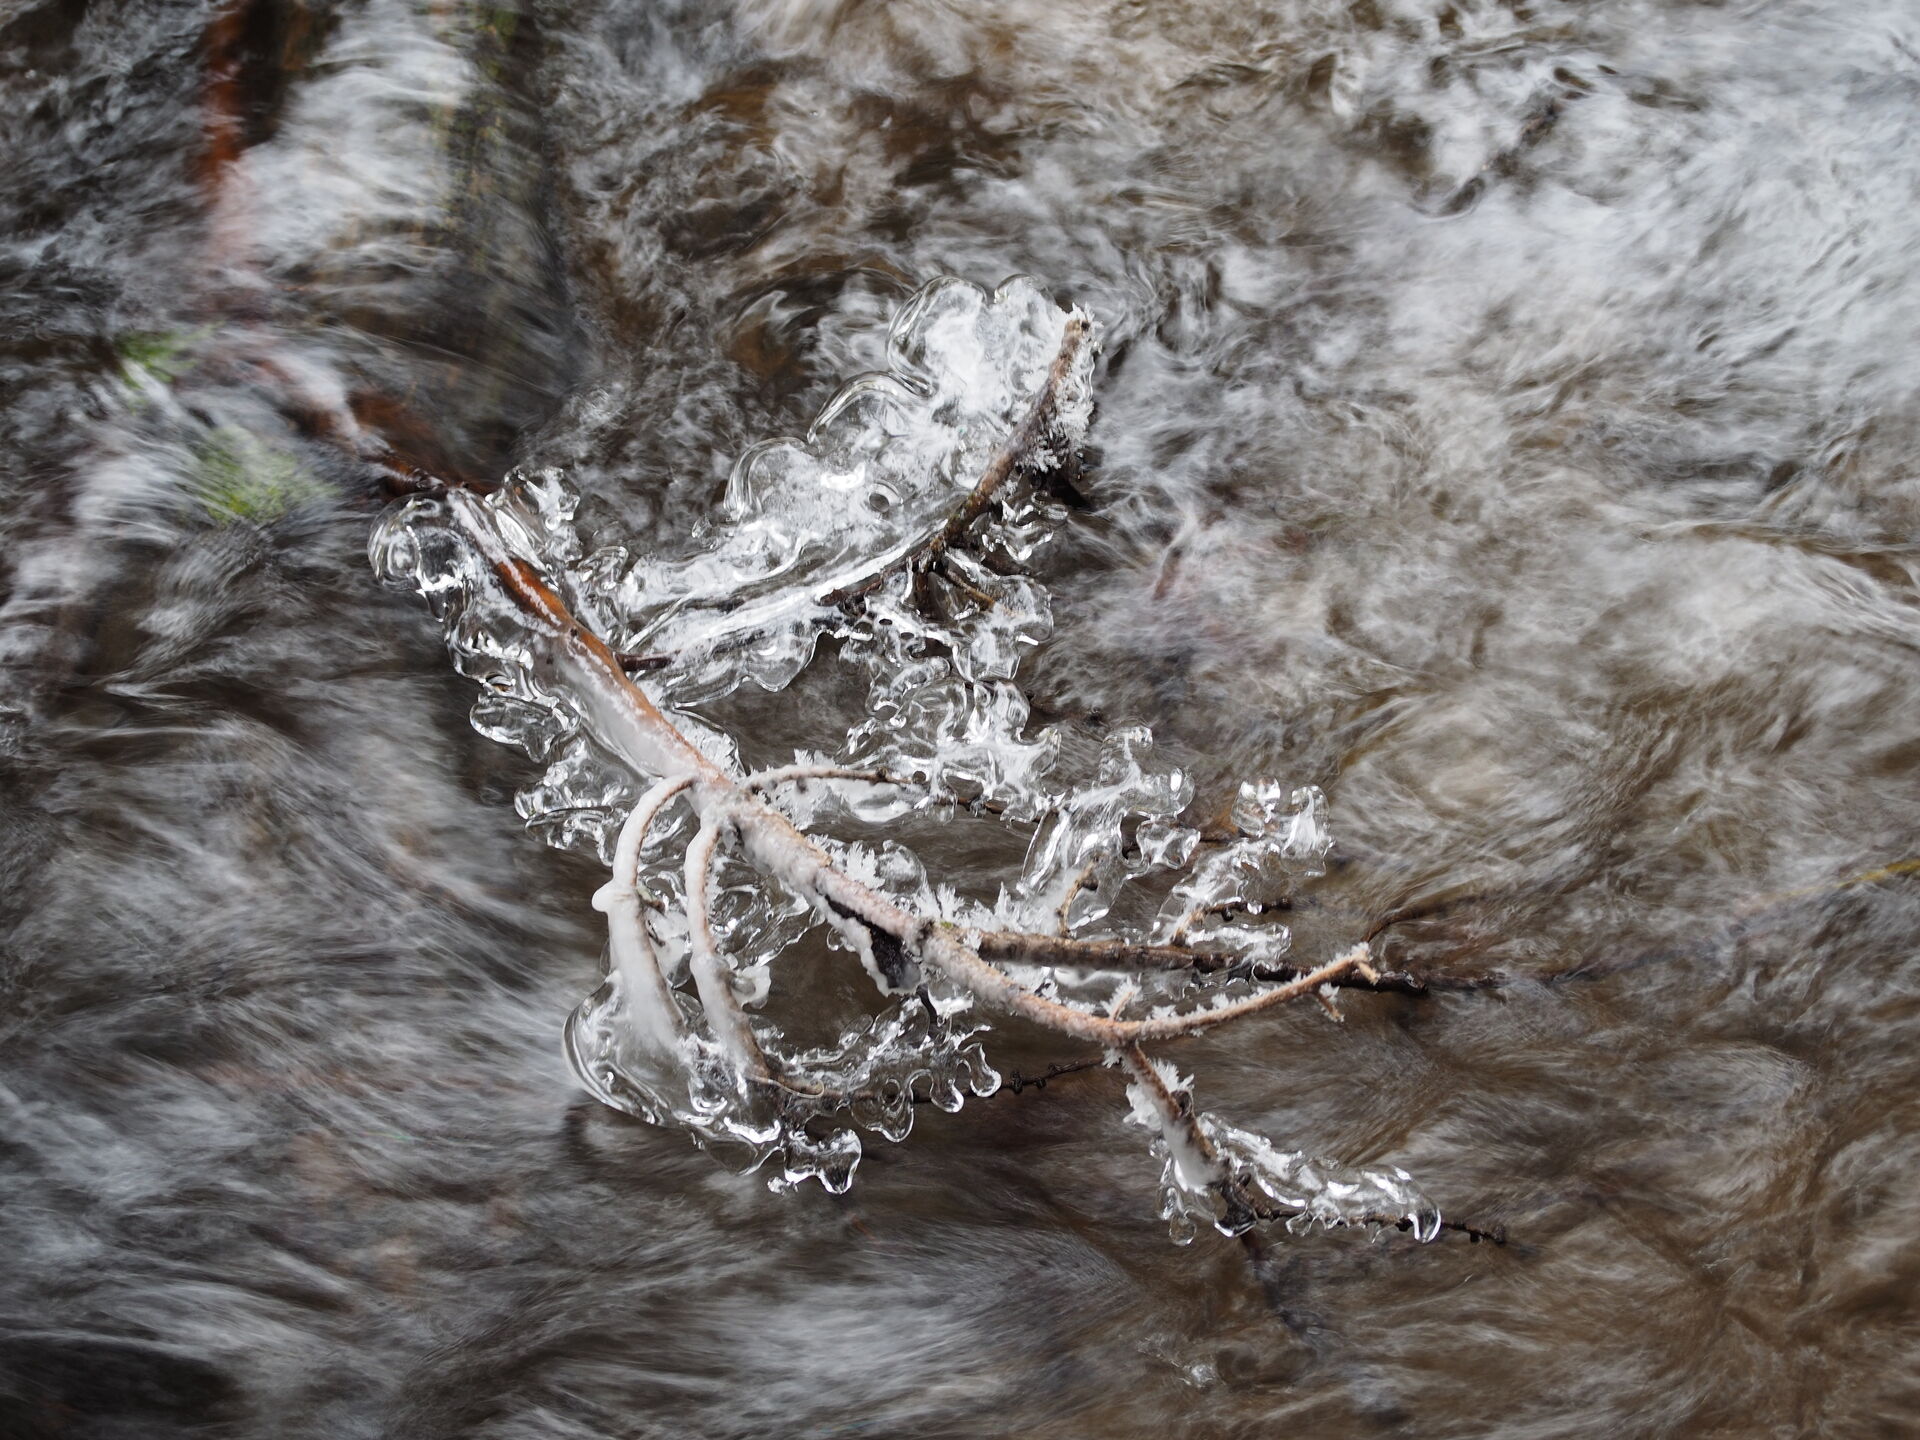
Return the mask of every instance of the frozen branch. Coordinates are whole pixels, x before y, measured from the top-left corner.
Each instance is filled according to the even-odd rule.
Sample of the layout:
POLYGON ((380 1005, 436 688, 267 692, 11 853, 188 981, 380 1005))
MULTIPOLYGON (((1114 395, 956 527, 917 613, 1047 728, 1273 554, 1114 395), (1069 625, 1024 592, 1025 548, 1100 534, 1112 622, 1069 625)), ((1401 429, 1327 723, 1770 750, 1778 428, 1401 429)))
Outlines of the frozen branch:
POLYGON ((738 998, 712 928, 709 895, 712 873, 718 858, 719 824, 709 815, 685 853, 685 905, 689 931, 689 964, 699 998, 718 1042, 730 1060, 744 1070, 751 1079, 765 1082, 773 1079, 772 1073, 738 998))
MULTIPOLYGON (((1058 1032, 1111 1048, 1207 1030, 1284 1002, 1351 973, 1376 980, 1364 946, 1252 998, 1217 1008, 1143 1021, 1116 1021, 1037 995, 985 961, 955 926, 930 923, 845 873, 783 815, 720 769, 686 739, 632 681, 609 646, 579 621, 530 564, 507 551, 476 500, 457 490, 447 494, 449 511, 532 631, 542 639, 584 703, 585 717, 608 746, 642 771, 685 782, 703 827, 687 854, 690 911, 703 891, 722 816, 731 825, 752 862, 796 891, 878 930, 983 1002, 1058 1032)), ((750 1030, 723 1017, 715 1025, 751 1040, 750 1030)), ((695 956, 714 957, 714 947, 695 934, 695 956)), ((712 1010, 708 989, 719 999, 710 968, 700 996, 712 1010)), ((1060 937, 1034 936, 1034 944, 1059 945, 1060 937)))
POLYGON ((639 858, 652 824, 666 804, 689 787, 690 780, 678 779, 657 782, 635 807, 624 824, 616 846, 611 878, 593 898, 593 905, 607 915, 612 966, 637 1014, 636 1027, 657 1052, 670 1053, 684 1032, 680 1015, 643 914, 638 876, 639 858))
MULTIPOLYGON (((580 580, 565 545, 541 549, 540 515, 572 512, 548 490, 482 500, 457 484, 435 488, 414 478, 436 530, 459 537, 461 594, 485 604, 484 626, 512 631, 511 663, 537 696, 563 696, 569 732, 653 783, 620 828, 609 880, 594 902, 608 917, 610 958, 626 1008, 598 1007, 571 1052, 597 1076, 626 1074, 610 1025, 628 1024, 662 1070, 634 1081, 645 1088, 677 1074, 680 1089, 653 1109, 686 1118, 701 1143, 743 1142, 756 1160, 784 1153, 787 1184, 810 1174, 843 1189, 859 1147, 851 1132, 809 1133, 810 1122, 840 1111, 897 1139, 911 1122, 916 1088, 948 1109, 998 1083, 959 1017, 977 1008, 1117 1056, 1176 1162, 1183 1188, 1218 1195, 1230 1231, 1285 1211, 1260 1199, 1289 1194, 1273 1177, 1308 1164, 1195 1112, 1143 1047, 1200 1035, 1335 987, 1419 993, 1411 977, 1377 971, 1364 941, 1317 966, 1286 965, 1185 940, 1186 920, 1168 944, 1066 933, 1082 892, 1097 887, 1103 909, 1140 859, 1121 859, 1112 875, 1098 856, 1119 856, 1137 816, 1171 817, 1185 801, 1179 776, 1146 782, 1131 749, 1120 750, 1082 810, 1075 796, 1036 791, 1022 809, 1055 816, 1060 870, 1047 872, 1061 934, 962 926, 890 893, 874 858, 811 837, 776 803, 782 787, 828 782, 922 788, 932 800, 1003 812, 1006 802, 958 800, 942 787, 943 760, 906 753, 897 768, 926 769, 927 780, 891 773, 888 766, 803 762, 738 776, 656 702, 635 676, 679 661, 671 654, 637 656, 617 651, 567 599, 580 580), (724 853, 806 907, 861 959, 890 1007, 816 1051, 793 1053, 775 1027, 750 1021, 715 920, 713 894, 724 853), (662 811, 676 801, 688 807, 696 829, 681 858, 688 969, 705 1027, 694 1024, 691 1001, 674 990, 643 909, 642 854, 662 811), (1255 985, 1250 995, 1192 986, 1201 997, 1130 1014, 1131 984, 1103 1009, 1064 997, 1047 982, 1037 988, 1008 969, 1181 973, 1255 985), (709 1123, 738 1104, 739 1122, 709 1123)), ((963 498, 920 544, 863 579, 813 597, 814 603, 851 604, 903 572, 920 577, 966 540, 1016 476, 1047 470, 1084 424, 1084 377, 1092 340, 1086 320, 1071 315, 1036 395, 963 498)), ((984 632, 987 674, 1004 675, 1005 633, 984 632)), ((1391 1207, 1404 1192, 1381 1171, 1365 1182, 1391 1207)), ((922 644, 915 618, 892 616, 910 645, 922 644)), ((1201 879, 1192 915, 1220 904, 1201 879)), ((985 784, 959 765, 962 787, 985 784)), ((1259 834, 1234 841, 1258 854, 1259 834)), ((928 620, 935 642, 957 643, 928 620)), ((735 640, 746 630, 704 632, 735 640)))

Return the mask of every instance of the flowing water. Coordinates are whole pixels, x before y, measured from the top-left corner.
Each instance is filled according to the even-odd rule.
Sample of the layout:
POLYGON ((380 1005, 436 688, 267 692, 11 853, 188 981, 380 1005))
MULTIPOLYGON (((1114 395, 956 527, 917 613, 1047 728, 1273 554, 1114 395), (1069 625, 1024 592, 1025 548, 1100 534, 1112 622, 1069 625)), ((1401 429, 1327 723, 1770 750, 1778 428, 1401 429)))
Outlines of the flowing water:
MULTIPOLYGON (((0 1430, 25 1437, 1255 1436, 1901 1435, 1920 1427, 1920 732, 1920 236, 1920 18, 1908 3, 998 3, 746 0, 743 4, 9 0, 0 16, 0 1173, 0 1430), (1323 957, 1367 934, 1394 967, 1497 984, 1278 1011, 1178 1048, 1222 1118, 1345 1164, 1405 1167, 1446 1214, 1509 1232, 1505 1247, 1352 1230, 1273 1236, 1263 1262, 1221 1236, 1168 1244, 1147 1144, 1110 1069, 1004 1090, 871 1150, 847 1194, 768 1188, 581 1090, 559 1034, 605 969, 594 836, 543 846, 514 803, 541 769, 470 727, 473 697, 426 606, 377 582, 365 556, 388 499, 318 419, 345 409, 438 473, 492 479, 517 464, 564 474, 589 540, 642 557, 686 554, 751 445, 802 428, 848 376, 878 365, 893 316, 928 279, 1032 276, 1103 327, 1083 498, 1032 558, 1052 632, 1022 651, 1014 699, 1073 744, 1147 725, 1208 818, 1247 780, 1323 790, 1334 849, 1287 897, 1295 954, 1323 957)), ((720 716, 756 763, 838 740, 869 704, 867 674, 838 654, 720 716)), ((912 836, 934 879, 984 893, 1022 864, 994 826, 929 825, 912 836)), ((993 1046, 1003 1072, 1075 1057, 1015 1027, 993 1046)))

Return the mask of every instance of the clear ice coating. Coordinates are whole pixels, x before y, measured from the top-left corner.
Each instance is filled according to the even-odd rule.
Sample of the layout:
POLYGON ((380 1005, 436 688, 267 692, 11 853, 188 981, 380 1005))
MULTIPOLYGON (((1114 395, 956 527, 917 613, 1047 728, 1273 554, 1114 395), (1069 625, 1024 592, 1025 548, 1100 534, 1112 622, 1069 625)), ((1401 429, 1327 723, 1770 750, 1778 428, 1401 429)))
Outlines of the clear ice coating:
MULTIPOLYGON (((1231 1236, 1246 1232, 1264 1219, 1279 1220, 1292 1232, 1312 1227, 1407 1225, 1423 1243, 1438 1236, 1443 1218, 1403 1168, 1348 1166, 1275 1146, 1265 1138, 1200 1111, 1193 1118, 1219 1165, 1234 1177, 1235 1204, 1215 1181, 1216 1167, 1203 1164, 1182 1135, 1169 1134, 1165 1118, 1141 1084, 1129 1085, 1130 1121, 1154 1132, 1153 1152, 1162 1163, 1162 1212, 1177 1243, 1188 1243, 1202 1224, 1231 1236)), ((1172 1094, 1191 1096, 1191 1083, 1164 1060, 1152 1062, 1162 1082, 1172 1094)))
MULTIPOLYGON (((1031 721, 1016 671, 1052 629, 1048 594, 1018 569, 1060 525, 1064 512, 1029 482, 1002 488, 966 547, 945 548, 937 566, 913 565, 1018 435, 1023 479, 1070 460, 1091 418, 1092 324, 1022 277, 991 291, 946 277, 924 286, 893 321, 884 372, 853 379, 824 408, 805 437, 766 441, 739 458, 721 507, 680 553, 635 556, 619 544, 587 551, 573 523, 578 499, 556 470, 517 471, 478 508, 502 546, 537 570, 584 626, 650 666, 638 682, 673 725, 726 771, 741 773, 733 738, 689 711, 748 685, 780 692, 813 660, 822 637, 866 678, 865 712, 795 764, 882 773, 891 782, 776 785, 770 795, 853 876, 923 915, 972 927, 1197 942, 1269 961, 1286 953, 1289 932, 1260 915, 1288 876, 1315 872, 1329 845, 1321 793, 1265 783, 1243 785, 1226 838, 1181 823, 1194 792, 1189 777, 1156 763, 1145 727, 1115 730, 1092 752, 1031 721), (933 883, 917 856, 897 844, 856 846, 817 832, 841 820, 883 824, 918 809, 959 804, 1031 831, 1024 867, 990 905, 933 883), (1086 343, 1064 348, 1070 322, 1086 327, 1086 343)), ((605 1104, 688 1135, 742 1169, 765 1166, 776 1189, 813 1177, 837 1193, 849 1184, 862 1151, 857 1129, 899 1141, 921 1102, 952 1110, 998 1087, 970 996, 926 978, 892 984, 859 934, 745 865, 723 862, 712 902, 712 932, 773 1077, 748 1070, 691 993, 684 854, 695 820, 684 796, 643 801, 655 781, 603 747, 515 607, 437 497, 396 506, 370 542, 376 572, 425 596, 443 626, 457 667, 480 685, 473 726, 546 767, 515 799, 519 814, 552 845, 591 852, 616 873, 594 903, 610 916, 609 974, 567 1024, 566 1052, 585 1085, 605 1104), (776 1016, 774 966, 812 929, 861 954, 886 1004, 838 1017, 831 1044, 791 1043, 776 1016), (644 837, 618 838, 639 809, 652 819, 644 837)), ((1217 1147, 1279 1204, 1326 1221, 1400 1210, 1385 1172, 1340 1172, 1205 1119, 1217 1147)), ((1030 966, 1008 968, 1039 992, 1090 1006, 1167 1005, 1195 990, 1231 993, 1245 982, 1172 971, 1144 977, 1030 966)), ((1175 1185, 1168 1214, 1179 1226, 1207 1208, 1206 1191, 1175 1185)))
MULTIPOLYGON (((948 277, 924 287, 897 316, 887 345, 888 370, 851 380, 823 409, 804 438, 773 439, 750 448, 734 466, 720 510, 696 535, 696 549, 682 556, 596 557, 613 577, 609 595, 623 622, 610 640, 625 650, 674 656, 663 683, 666 694, 682 702, 724 694, 748 682, 779 691, 805 666, 838 607, 827 598, 867 581, 923 547, 940 530, 1035 404, 1062 344, 1067 317, 1035 281, 1015 277, 990 295, 969 283, 948 277)), ((1075 365, 1055 406, 1054 424, 1063 459, 1083 435, 1089 413, 1088 364, 1075 365)), ((1042 449, 1033 458, 1043 465, 1055 458, 1042 449)))

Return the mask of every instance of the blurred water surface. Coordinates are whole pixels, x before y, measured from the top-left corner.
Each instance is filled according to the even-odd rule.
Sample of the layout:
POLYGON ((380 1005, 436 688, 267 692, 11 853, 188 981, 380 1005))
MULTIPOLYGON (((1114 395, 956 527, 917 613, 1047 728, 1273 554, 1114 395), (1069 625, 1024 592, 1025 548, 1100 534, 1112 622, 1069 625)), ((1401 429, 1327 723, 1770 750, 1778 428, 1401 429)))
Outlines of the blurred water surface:
MULTIPOLYGON (((1920 235, 1920 18, 1909 4, 1484 3, 547 3, 15 0, 0 19, 0 1161, 0 1419, 19 1436, 1717 1436, 1910 1434, 1920 1401, 1920 759, 1920 235), (1223 1114, 1345 1161, 1405 1164, 1449 1213, 1510 1227, 1507 1248, 1334 1234, 1284 1240, 1263 1288, 1231 1243, 1166 1244, 1146 1158, 1107 1072, 990 1099, 869 1159, 849 1197, 782 1196, 586 1099, 560 1058, 559 1023, 600 972, 594 865, 526 837, 509 798, 531 767, 476 735, 429 616, 372 581, 364 546, 381 498, 302 413, 342 399, 437 467, 486 477, 517 461, 566 467, 598 535, 642 548, 683 539, 752 441, 801 427, 846 374, 872 366, 892 311, 927 277, 1033 274, 1106 326, 1091 499, 1045 562, 1058 629, 1022 677, 1037 713, 1092 727, 1146 722, 1207 792, 1254 775, 1325 787, 1338 863, 1294 901, 1298 945, 1316 955, 1374 929, 1395 964, 1508 979, 1502 989, 1275 1015, 1190 1047, 1223 1114)), ((926 857, 978 883, 1006 858, 955 830, 926 857)), ((772 751, 805 741, 791 696, 740 721, 772 751)), ((804 703, 858 703, 826 670, 804 703)))

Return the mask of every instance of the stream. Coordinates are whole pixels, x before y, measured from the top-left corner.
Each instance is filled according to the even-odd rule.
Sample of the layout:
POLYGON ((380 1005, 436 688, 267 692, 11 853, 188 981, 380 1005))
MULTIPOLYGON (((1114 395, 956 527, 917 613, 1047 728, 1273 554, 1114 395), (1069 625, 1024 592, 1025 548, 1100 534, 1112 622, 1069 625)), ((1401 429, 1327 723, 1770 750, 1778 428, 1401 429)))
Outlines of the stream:
MULTIPOLYGON (((0 1432, 26 1440, 823 1440, 827 1437, 1870 1437, 1920 1429, 1920 136, 1920 13, 1909 1, 957 0, 0 0, 0 960, 0 1432), (1196 824, 1225 813, 1243 781, 1320 789, 1332 848, 1284 897, 1293 955, 1318 961, 1360 941, 1433 989, 1282 1008, 1168 1049, 1220 1116, 1340 1165, 1402 1167, 1445 1216, 1506 1236, 1504 1245, 1359 1227, 1169 1243, 1148 1146, 1110 1066, 1030 1079, 1091 1052, 1015 1024, 991 1048, 1008 1085, 868 1150, 847 1193, 769 1187, 584 1091, 561 1030, 606 971, 604 818, 567 828, 525 800, 542 767, 484 736, 429 608, 375 577, 367 546, 394 498, 329 428, 343 414, 437 475, 488 484, 516 466, 564 475, 588 541, 649 557, 700 545, 743 452, 806 426, 849 377, 882 367, 893 317, 939 276, 991 286, 1026 275, 1100 328, 1085 464, 1030 567, 1051 605, 1008 689, 1071 748, 1139 725, 1192 786, 1196 824)), ((858 667, 823 652, 784 690, 743 689, 694 706, 757 766, 838 741, 871 702, 858 667)), ((1022 864, 1000 827, 919 818, 904 831, 939 882, 987 896, 1022 864)))

